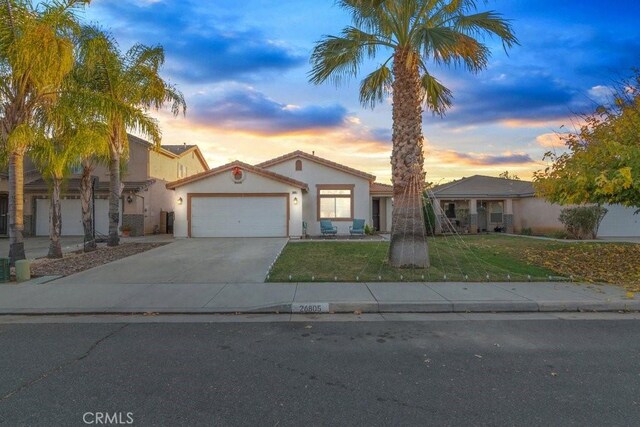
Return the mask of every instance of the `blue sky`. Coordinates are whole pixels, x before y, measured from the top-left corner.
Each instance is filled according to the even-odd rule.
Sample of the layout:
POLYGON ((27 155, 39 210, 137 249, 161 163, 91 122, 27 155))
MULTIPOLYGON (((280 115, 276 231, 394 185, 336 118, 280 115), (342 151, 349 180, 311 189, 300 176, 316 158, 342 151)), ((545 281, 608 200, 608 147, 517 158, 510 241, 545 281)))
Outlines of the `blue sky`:
MULTIPOLYGON (((209 2, 185 0, 93 0, 85 18, 112 32, 124 50, 136 42, 153 45, 162 44, 167 52, 163 75, 182 90, 188 102, 187 117, 172 118, 166 111, 155 114, 162 126, 164 144, 198 143, 212 167, 237 159, 253 164, 297 149, 301 149, 372 173, 387 184, 390 176, 391 103, 382 103, 373 110, 361 108, 358 99, 358 78, 338 88, 330 84, 318 86, 308 84, 309 57, 315 41, 327 34, 337 35, 349 21, 349 16, 331 0, 217 0, 209 2)), ((440 182, 474 174, 496 175, 506 169, 526 179, 546 164, 541 160, 545 151, 562 149, 556 134, 575 124, 574 114, 589 111, 605 99, 613 82, 630 74, 632 66, 640 67, 640 2, 629 0, 606 2, 590 0, 490 0, 479 10, 496 10, 511 20, 520 44, 506 54, 497 40, 485 40, 494 50, 488 69, 475 75, 460 69, 435 68, 431 71, 454 91, 454 105, 444 118, 424 114, 425 166, 430 181, 440 182)))

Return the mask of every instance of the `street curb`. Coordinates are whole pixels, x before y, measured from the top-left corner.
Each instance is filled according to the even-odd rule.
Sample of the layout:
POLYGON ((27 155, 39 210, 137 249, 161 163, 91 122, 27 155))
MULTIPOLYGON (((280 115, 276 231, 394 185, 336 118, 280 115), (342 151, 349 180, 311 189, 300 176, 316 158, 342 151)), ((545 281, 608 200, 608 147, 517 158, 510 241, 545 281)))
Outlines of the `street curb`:
MULTIPOLYGON (((499 302, 493 301, 484 302, 480 301, 452 302, 397 302, 383 303, 361 302, 334 302, 328 303, 328 312, 312 314, 361 313, 514 313, 556 312, 640 312, 640 301, 623 301, 601 302, 588 301, 564 302, 503 301, 499 302)), ((181 308, 135 307, 126 309, 113 307, 105 308, 71 308, 63 310, 56 308, 44 308, 0 309, 0 315, 94 315, 101 314, 124 315, 173 314, 188 315, 221 314, 309 314, 302 312, 292 312, 292 302, 272 305, 251 307, 206 307, 189 309, 181 308)))

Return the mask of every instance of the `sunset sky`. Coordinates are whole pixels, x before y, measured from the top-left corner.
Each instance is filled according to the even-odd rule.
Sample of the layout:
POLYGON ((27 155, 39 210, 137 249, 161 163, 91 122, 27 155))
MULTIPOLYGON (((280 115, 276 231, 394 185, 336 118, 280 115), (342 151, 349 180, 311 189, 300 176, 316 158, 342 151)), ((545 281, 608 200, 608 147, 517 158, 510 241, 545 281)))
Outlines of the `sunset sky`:
MULTIPOLYGON (((349 16, 331 0, 214 0, 210 1, 174 0, 93 0, 85 18, 112 32, 123 50, 138 42, 151 45, 160 44, 167 50, 163 76, 184 92, 188 106, 187 116, 175 118, 165 112, 156 113, 163 131, 163 144, 198 144, 212 168, 236 159, 253 164, 299 149, 375 174, 380 182, 389 183, 391 143, 391 106, 389 101, 372 110, 361 108, 358 98, 359 79, 338 88, 330 84, 316 86, 308 83, 309 57, 315 42, 325 35, 337 35, 349 22, 349 16)), ((454 106, 443 119, 425 112, 424 127, 427 180, 437 183, 475 174, 494 175, 507 170, 525 179, 546 164, 541 160, 545 151, 562 148, 555 133, 572 126, 573 115, 594 109, 595 105, 607 99, 608 87, 630 74, 632 66, 640 67, 640 3, 636 0, 597 1, 593 0, 489 0, 486 6, 479 0, 481 10, 494 9, 510 19, 521 44, 506 54, 497 40, 486 40, 494 51, 488 69, 476 75, 460 70, 434 67, 431 72, 455 92, 454 106)), ((375 63, 363 68, 362 76, 373 70, 375 63)))

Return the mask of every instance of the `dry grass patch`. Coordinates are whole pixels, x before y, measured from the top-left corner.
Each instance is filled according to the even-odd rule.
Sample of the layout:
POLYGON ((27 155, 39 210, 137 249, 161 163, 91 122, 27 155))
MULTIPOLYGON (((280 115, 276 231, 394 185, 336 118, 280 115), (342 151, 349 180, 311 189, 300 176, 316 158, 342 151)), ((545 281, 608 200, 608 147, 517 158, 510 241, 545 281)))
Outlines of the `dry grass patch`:
POLYGON ((536 248, 524 248, 524 256, 531 264, 536 264, 564 275, 572 275, 591 282, 602 282, 620 285, 631 291, 640 292, 640 244, 597 243, 570 244, 563 247, 550 249, 536 248))

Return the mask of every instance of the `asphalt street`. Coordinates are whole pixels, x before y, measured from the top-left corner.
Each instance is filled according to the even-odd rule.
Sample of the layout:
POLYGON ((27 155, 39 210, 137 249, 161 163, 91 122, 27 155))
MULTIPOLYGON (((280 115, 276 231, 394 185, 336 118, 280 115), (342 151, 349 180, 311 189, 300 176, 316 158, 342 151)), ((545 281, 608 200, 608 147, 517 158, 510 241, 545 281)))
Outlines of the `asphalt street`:
POLYGON ((67 318, 63 323, 0 323, 0 425, 98 425, 104 413, 121 424, 140 425, 601 425, 637 425, 640 418, 640 322, 636 320, 522 320, 516 317, 505 320, 484 320, 344 322, 284 321, 272 322, 190 323, 188 319, 180 322, 131 323, 125 318, 78 324, 67 318))

